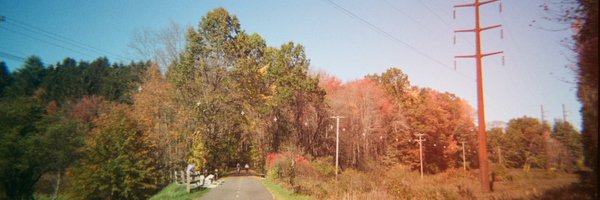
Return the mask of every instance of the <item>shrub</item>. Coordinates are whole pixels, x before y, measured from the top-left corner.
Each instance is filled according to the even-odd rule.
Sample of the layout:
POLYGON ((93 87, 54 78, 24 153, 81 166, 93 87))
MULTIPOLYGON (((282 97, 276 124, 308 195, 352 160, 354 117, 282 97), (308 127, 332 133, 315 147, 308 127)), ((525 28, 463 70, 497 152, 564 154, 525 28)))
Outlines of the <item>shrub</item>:
MULTIPOLYGON (((421 179, 419 173, 410 171, 410 170, 403 166, 394 166, 384 174, 386 179, 385 184, 388 194, 397 199, 462 199, 462 197, 454 190, 442 187, 431 178, 421 179)), ((465 189, 464 193, 469 193, 465 189)))

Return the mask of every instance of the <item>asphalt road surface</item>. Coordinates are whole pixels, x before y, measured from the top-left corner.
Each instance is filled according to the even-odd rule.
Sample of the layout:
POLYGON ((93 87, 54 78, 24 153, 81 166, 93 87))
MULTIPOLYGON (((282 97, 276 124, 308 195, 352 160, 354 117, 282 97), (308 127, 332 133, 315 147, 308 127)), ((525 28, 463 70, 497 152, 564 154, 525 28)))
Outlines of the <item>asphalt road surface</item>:
POLYGON ((270 192, 263 186, 258 177, 252 176, 235 176, 233 177, 229 177, 222 179, 224 182, 223 184, 211 190, 199 199, 206 200, 272 200, 274 199, 270 192))

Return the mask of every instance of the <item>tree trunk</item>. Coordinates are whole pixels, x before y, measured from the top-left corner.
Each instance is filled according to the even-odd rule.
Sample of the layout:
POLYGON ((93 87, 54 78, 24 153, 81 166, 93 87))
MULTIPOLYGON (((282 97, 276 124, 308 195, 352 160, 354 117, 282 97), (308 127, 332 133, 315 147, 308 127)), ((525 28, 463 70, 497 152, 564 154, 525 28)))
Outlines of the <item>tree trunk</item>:
POLYGON ((54 193, 52 199, 55 200, 57 199, 60 187, 61 178, 61 174, 62 174, 61 170, 57 170, 56 175, 56 180, 55 184, 54 193))

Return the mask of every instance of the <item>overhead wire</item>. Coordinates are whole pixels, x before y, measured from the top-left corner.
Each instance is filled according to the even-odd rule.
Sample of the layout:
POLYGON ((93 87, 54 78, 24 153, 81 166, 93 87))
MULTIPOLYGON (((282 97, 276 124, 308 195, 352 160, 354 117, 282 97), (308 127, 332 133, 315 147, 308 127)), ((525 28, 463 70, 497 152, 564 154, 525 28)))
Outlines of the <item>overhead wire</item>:
MULTIPOLYGON (((527 55, 522 53, 520 46, 517 42, 514 41, 514 38, 511 30, 507 28, 506 28, 505 32, 509 41, 512 45, 513 46, 515 51, 516 51, 515 57, 513 58, 514 62, 523 66, 524 66, 522 62, 521 64, 521 59, 516 56, 517 55, 527 55)), ((523 71, 526 76, 529 80, 535 80, 534 78, 535 76, 531 74, 528 70, 520 70, 523 71)), ((529 95, 536 94, 540 95, 539 94, 539 92, 537 93, 533 91, 530 87, 525 87, 529 95)), ((514 78, 516 76, 510 75, 512 74, 512 70, 507 70, 508 74, 509 72, 509 77, 511 81, 516 82, 514 78)), ((538 84, 533 84, 537 91, 542 91, 540 85, 538 84)), ((506 21, 502 15, 501 16, 501 20, 503 24, 506 24, 506 21)), ((532 85, 530 84, 521 84, 524 85, 532 85)), ((521 79, 520 82, 522 81, 521 79)))
POLYGON ((90 55, 74 49, 52 42, 42 39, 36 37, 16 30, 9 29, 5 27, 0 26, 0 30, 1 29, 15 33, 22 36, 27 37, 31 39, 37 40, 45 43, 71 51, 78 54, 86 56, 93 59, 95 57, 90 55))
MULTIPOLYGON (((435 31, 429 28, 422 23, 418 20, 400 9, 389 1, 387 0, 382 0, 387 4, 394 10, 400 14, 404 15, 406 17, 411 20, 420 27, 430 33, 434 33, 434 31, 439 38, 443 38, 447 37, 447 35, 439 32, 440 31, 435 31)), ((448 28, 452 30, 452 28, 447 25, 444 21, 441 22, 444 22, 448 28)))
MULTIPOLYGON (((80 54, 92 57, 94 57, 82 52, 83 51, 90 52, 96 54, 100 54, 106 56, 110 56, 117 59, 124 61, 131 60, 126 57, 120 55, 85 43, 77 41, 61 35, 43 29, 29 24, 16 19, 11 18, 7 17, 3 17, 5 23, 9 24, 32 33, 49 39, 69 46, 77 48, 78 50, 71 48, 66 47, 66 46, 54 43, 53 42, 54 46, 58 46, 64 49, 68 49, 69 51, 73 51, 80 54)), ((14 30, 9 30, 13 32, 19 32, 14 30)), ((33 38, 34 36, 29 35, 28 37, 33 38)), ((49 43, 49 40, 44 42, 49 43)), ((36 40, 42 40, 37 38, 36 40)))
POLYGON ((15 55, 14 54, 2 51, 0 51, 0 57, 11 60, 24 63, 26 59, 25 58, 21 56, 15 55))
MULTIPOLYGON (((419 3, 431 13, 443 23, 449 30, 454 31, 455 29, 447 22, 438 14, 435 12, 428 6, 420 0, 418 0, 419 3)), ((464 39, 469 44, 474 46, 474 44, 469 40, 465 38, 462 34, 458 34, 458 36, 464 39)))
POLYGON ((65 43, 74 46, 90 51, 101 54, 105 54, 120 58, 124 60, 128 59, 124 57, 110 52, 81 42, 76 41, 60 35, 28 24, 11 18, 7 18, 6 22, 22 28, 39 34, 65 43))
POLYGON ((451 67, 444 63, 432 57, 424 52, 409 44, 401 40, 368 21, 349 10, 336 3, 331 0, 324 0, 335 8, 341 11, 347 15, 361 22, 366 25, 371 29, 378 33, 383 35, 396 42, 409 49, 433 62, 454 72, 457 74, 462 76, 470 80, 475 80, 470 77, 456 71, 451 67))

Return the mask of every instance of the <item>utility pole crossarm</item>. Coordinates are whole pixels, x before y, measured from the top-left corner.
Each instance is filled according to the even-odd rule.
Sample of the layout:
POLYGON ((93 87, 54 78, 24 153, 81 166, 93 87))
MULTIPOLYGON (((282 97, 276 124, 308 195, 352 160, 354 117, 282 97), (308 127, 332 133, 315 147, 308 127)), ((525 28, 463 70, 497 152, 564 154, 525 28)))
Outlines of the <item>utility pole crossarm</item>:
POLYGON ((482 5, 494 2, 499 1, 497 0, 488 0, 490 1, 480 2, 479 5, 482 5))
POLYGON ((455 5, 454 8, 469 7, 478 6, 494 2, 499 1, 497 0, 488 0, 490 1, 481 2, 477 2, 469 4, 467 4, 455 5))
POLYGON ((467 4, 455 5, 454 8, 467 7, 471 7, 477 5, 474 3, 470 3, 472 4, 467 4))
POLYGON ((498 54, 502 54, 504 52, 502 51, 499 51, 495 52, 483 54, 480 56, 485 57, 490 56, 498 54))
MULTIPOLYGON (((489 30, 492 29, 501 27, 503 25, 495 25, 491 26, 485 27, 478 29, 481 31, 489 30)), ((463 29, 461 30, 457 30, 453 31, 456 33, 471 32, 477 32, 477 29, 463 29)))
POLYGON ((456 33, 467 32, 476 32, 476 29, 464 29, 462 30, 457 30, 453 31, 456 33))
POLYGON ((495 28, 501 27, 501 25, 495 25, 491 26, 480 28, 481 31, 483 31, 495 28))
MULTIPOLYGON (((485 57, 495 55, 505 53, 502 51, 498 51, 496 52, 489 53, 483 54, 481 54, 481 57, 485 57)), ((477 58, 477 55, 463 55, 461 56, 455 56, 455 58, 477 58)))
POLYGON ((460 56, 455 56, 455 58, 475 58, 478 56, 474 55, 464 55, 460 56))

